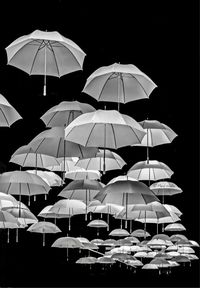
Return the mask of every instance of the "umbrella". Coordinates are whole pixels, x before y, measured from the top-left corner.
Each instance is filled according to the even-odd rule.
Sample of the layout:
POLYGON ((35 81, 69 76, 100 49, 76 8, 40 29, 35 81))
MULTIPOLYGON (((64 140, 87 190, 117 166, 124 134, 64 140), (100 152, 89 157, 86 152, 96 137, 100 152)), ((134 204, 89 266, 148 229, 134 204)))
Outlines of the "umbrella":
POLYGON ((77 101, 64 101, 49 109, 40 119, 45 123, 46 127, 65 126, 69 125, 69 123, 70 123, 81 114, 95 111, 95 108, 90 105, 86 103, 82 103, 77 101))
POLYGON ((86 170, 82 168, 80 168, 74 171, 73 170, 65 173, 65 178, 68 178, 73 180, 77 180, 88 179, 93 180, 100 179, 101 175, 99 171, 97 170, 86 170))
POLYGON ((0 95, 0 127, 9 127, 15 122, 21 119, 23 119, 22 118, 16 110, 7 100, 1 93, 0 95))
POLYGON ((150 187, 150 188, 155 194, 159 196, 160 194, 162 197, 162 201, 164 205, 164 196, 167 195, 173 195, 178 194, 183 192, 181 188, 180 188, 175 184, 173 182, 163 181, 158 181, 160 182, 153 183, 150 187))
POLYGON ((75 171, 73 170, 77 170, 81 169, 77 166, 75 166, 76 163, 79 158, 78 157, 62 157, 60 158, 56 158, 56 159, 61 162, 55 165, 48 166, 45 168, 51 171, 61 172, 65 170, 66 172, 75 171), (64 159, 64 158, 65 158, 65 162, 64 159))
POLYGON ((10 158, 9 162, 15 163, 23 167, 31 167, 42 168, 47 169, 48 166, 55 165, 59 165, 60 163, 60 161, 56 158, 52 156, 44 154, 39 153, 35 153, 33 149, 27 145, 25 145, 20 147, 19 147, 10 158))
POLYGON ((153 147, 164 144, 171 143, 176 136, 177 138, 177 135, 171 128, 164 124, 156 120, 145 120, 140 122, 139 122, 146 132, 146 134, 142 140, 142 142, 133 146, 146 146, 147 148, 147 161, 149 161, 149 147, 153 147))
POLYGON ((149 98, 150 93, 157 87, 155 83, 145 74, 134 65, 130 64, 123 64, 115 63, 108 66, 101 67, 92 73, 87 80, 82 92, 86 93, 94 98, 99 101, 117 102, 120 103, 125 103, 139 99, 145 98, 149 98))
POLYGON ((51 247, 62 248, 67 248, 67 261, 68 259, 68 249, 70 248, 74 248, 72 249, 77 248, 83 248, 83 244, 77 239, 73 237, 61 237, 59 238, 55 241, 54 242, 51 247))
POLYGON ((168 235, 164 234, 157 234, 153 236, 152 239, 161 239, 165 241, 167 240, 170 241, 170 237, 168 235))
POLYGON ((45 234, 50 233, 57 233, 62 231, 54 224, 50 222, 39 222, 32 224, 27 230, 27 231, 37 233, 42 233, 43 237, 43 246, 45 246, 45 234))
MULTIPOLYGON (((103 167, 104 151, 100 149, 97 153, 95 157, 84 159, 79 159, 76 163, 76 165, 87 170, 96 170, 103 171, 103 167)), ((106 171, 113 170, 122 169, 123 166, 127 164, 126 163, 118 154, 107 149, 105 150, 105 163, 106 171)))
POLYGON ((108 226, 108 225, 105 221, 97 219, 95 220, 93 220, 86 225, 89 227, 93 227, 97 228, 97 237, 99 234, 99 228, 107 228, 108 226))
POLYGON ((4 172, 4 173, 0 175, 0 191, 1 191, 7 194, 18 195, 19 195, 19 200, 21 203, 21 195, 25 195, 30 197, 31 195, 48 194, 50 187, 40 176, 23 171, 12 171, 10 172, 4 172))
POLYGON ((169 224, 165 227, 165 231, 184 231, 187 229, 180 223, 171 223, 173 224, 169 224))
POLYGON ((17 205, 18 202, 12 195, 3 193, 4 192, 0 192, 0 210, 5 207, 8 207, 17 205))
POLYGON ((87 256, 89 257, 82 257, 77 260, 76 261, 77 264, 95 264, 97 260, 95 257, 87 256))
POLYGON ((136 143, 140 143, 145 134, 143 129, 134 119, 127 115, 121 114, 115 110, 97 110, 94 112, 86 113, 81 115, 71 122, 65 129, 65 139, 79 144, 84 146, 91 147, 99 147, 104 149, 103 166, 103 171, 106 172, 105 161, 105 149, 116 149, 130 145, 136 143))
POLYGON ((181 234, 175 234, 170 236, 170 239, 172 242, 176 242, 180 240, 188 241, 188 239, 185 235, 181 234))
POLYGON ((134 230, 131 234, 131 236, 138 237, 146 237, 144 236, 149 237, 150 235, 150 233, 142 229, 138 229, 134 230))
POLYGON ((115 262, 115 260, 109 257, 103 256, 102 257, 98 257, 96 263, 103 264, 114 264, 115 262))
POLYGON ((103 245, 104 241, 105 240, 99 239, 94 239, 90 241, 93 245, 94 244, 99 245, 97 246, 103 245))
POLYGON ((30 75, 44 75, 44 88, 43 95, 46 96, 46 75, 60 77, 64 75, 78 70, 82 70, 83 61, 86 54, 82 51, 80 47, 71 40, 62 36, 61 34, 56 31, 49 32, 45 31, 36 30, 31 33, 27 35, 20 37, 11 43, 6 49, 8 64, 18 68, 22 70, 30 75))
POLYGON ((81 180, 74 180, 69 183, 58 195, 59 196, 70 199, 75 199, 80 200, 85 202, 86 206, 86 221, 87 219, 87 206, 89 203, 96 195, 102 188, 103 183, 96 181, 98 180, 83 179, 81 180))
POLYGON ((26 170, 26 172, 34 174, 36 174, 42 178, 50 187, 60 186, 64 184, 64 182, 60 176, 55 173, 51 171, 32 170, 26 170))
POLYGON ((118 237, 123 237, 131 235, 130 234, 127 230, 118 228, 113 230, 109 233, 109 236, 118 237))
POLYGON ((127 175, 134 178, 138 180, 146 180, 150 181, 151 180, 155 181, 161 179, 168 178, 172 177, 171 176, 174 172, 165 164, 156 160, 151 160, 149 161, 142 161, 138 162, 131 167, 128 172, 127 175))
POLYGON ((56 202, 49 210, 49 212, 52 212, 58 215, 58 216, 60 215, 64 218, 69 218, 69 231, 71 228, 71 224, 70 220, 72 216, 81 214, 85 214, 86 204, 79 200, 69 199, 64 199, 56 202))
POLYGON ((111 184, 118 181, 128 181, 126 180, 134 181, 138 181, 138 180, 131 177, 127 175, 122 175, 115 177, 108 182, 107 185, 110 184, 111 184))
POLYGON ((169 266, 169 262, 165 259, 158 257, 159 258, 155 258, 149 262, 151 263, 149 264, 154 264, 159 268, 168 268, 169 266))
POLYGON ((153 269, 158 269, 158 266, 156 264, 152 264, 148 263, 149 264, 145 264, 142 268, 143 269, 152 269, 155 270, 153 269))

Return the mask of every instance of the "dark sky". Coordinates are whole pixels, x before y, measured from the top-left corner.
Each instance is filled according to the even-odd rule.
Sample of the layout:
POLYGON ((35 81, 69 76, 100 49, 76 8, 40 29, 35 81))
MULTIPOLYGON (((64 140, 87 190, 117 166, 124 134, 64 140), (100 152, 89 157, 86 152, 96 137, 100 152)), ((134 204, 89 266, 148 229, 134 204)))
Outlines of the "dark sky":
MULTIPOLYGON (((133 64, 150 77, 158 86, 150 95, 150 99, 140 100, 121 105, 120 112, 129 115, 139 122, 145 119, 157 120, 167 125, 177 133, 178 137, 170 144, 160 146, 150 149, 150 159, 164 162, 175 172, 170 180, 183 189, 183 193, 168 198, 165 202, 177 206, 183 213, 182 222, 188 230, 186 234, 191 239, 198 240, 199 236, 199 97, 198 85, 199 77, 198 71, 199 61, 198 9, 195 5, 198 1, 106 1, 92 1, 74 2, 69 5, 68 1, 6 1, 5 6, 1 7, 1 14, 8 15, 0 21, 1 38, 0 43, 0 92, 17 110, 23 118, 10 128, 1 128, 0 161, 5 165, 4 169, 8 171, 14 169, 8 162, 12 154, 19 147, 26 144, 45 128, 44 123, 39 119, 48 109, 62 101, 76 100, 89 103, 97 109, 103 109, 103 103, 96 101, 91 97, 81 92, 88 76, 98 68, 118 62, 125 64, 133 64), (84 62, 83 71, 78 71, 59 78, 47 77, 47 97, 42 97, 43 81, 43 76, 30 76, 17 68, 6 65, 7 61, 5 47, 20 36, 30 33, 37 29, 51 31, 57 31, 80 46, 87 55, 84 62)), ((122 148, 117 151, 128 164, 125 171, 135 163, 146 159, 146 153, 145 148, 122 148)), ((107 103, 107 109, 117 109, 117 103, 107 103)), ((107 175, 106 181, 115 176, 118 172, 107 175)))

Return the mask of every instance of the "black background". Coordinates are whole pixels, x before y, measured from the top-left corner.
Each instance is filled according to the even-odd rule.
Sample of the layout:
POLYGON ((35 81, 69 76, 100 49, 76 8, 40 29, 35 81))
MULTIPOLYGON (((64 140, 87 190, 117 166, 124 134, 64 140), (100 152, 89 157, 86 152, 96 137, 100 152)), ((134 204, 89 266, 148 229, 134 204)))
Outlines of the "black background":
MULTIPOLYGON (((16 149, 32 140, 36 135, 45 129, 44 123, 39 119, 48 109, 62 101, 76 100, 91 104, 97 109, 103 109, 103 102, 98 102, 91 97, 81 92, 89 75, 101 66, 112 65, 115 61, 124 64, 133 64, 150 77, 158 86, 152 93, 149 99, 139 100, 126 104, 121 104, 120 112, 129 115, 139 122, 145 119, 157 120, 167 125, 179 135, 171 144, 158 146, 150 149, 150 159, 164 162, 175 172, 170 180, 182 188, 183 193, 167 198, 166 203, 177 206, 183 213, 181 222, 187 229, 185 235, 190 239, 199 241, 199 92, 198 86, 199 76, 199 28, 199 8, 196 1, 106 1, 80 2, 75 1, 69 5, 69 1, 7 1, 1 8, 0 33, 0 93, 13 105, 23 118, 15 123, 9 128, 1 128, 0 154, 1 172, 19 169, 19 167, 9 163, 9 159, 16 149), (59 78, 47 77, 47 97, 42 96, 43 88, 43 76, 30 76, 17 68, 7 65, 7 60, 5 47, 20 36, 30 33, 37 29, 51 31, 56 31, 75 42, 87 55, 84 62, 83 71, 78 71, 59 78)), ((1 259, 1 268, 0 277, 2 285, 19 286, 142 286, 165 286, 199 287, 198 267, 199 262, 192 262, 192 267, 173 271, 171 276, 159 276, 153 273, 146 274, 139 271, 135 274, 126 271, 114 269, 106 272, 98 271, 89 273, 82 268, 66 263, 65 250, 49 248, 59 234, 47 236, 47 247, 42 248, 41 235, 34 235, 28 232, 20 230, 19 243, 15 243, 15 232, 11 231, 11 243, 6 244, 6 231, 0 231, 1 259)), ((135 162, 146 160, 146 149, 141 147, 125 147, 117 151, 127 163, 123 170, 125 173, 135 162)), ((83 216, 73 216, 71 236, 84 236, 90 239, 96 238, 96 232, 87 227, 83 216)), ((44 206, 52 204, 60 198, 56 197, 61 188, 51 190, 47 202, 43 196, 38 196, 37 202, 31 202, 30 210, 37 215, 44 206)), ((60 237, 67 234, 67 221, 59 220, 58 225, 62 230, 60 237)), ((105 183, 112 178, 120 174, 120 171, 106 173, 103 179, 105 183)), ((117 103, 107 103, 107 109, 117 109, 117 103)), ((119 222, 112 220, 111 229, 117 228, 119 222)), ((70 251, 75 257, 69 261, 74 262, 80 255, 70 251)), ((152 234, 156 234, 156 227, 149 225, 152 234)), ((99 235, 104 239, 108 237, 106 232, 99 235)), ((134 228, 143 228, 137 222, 134 228)), ((28 198, 23 198, 25 204, 28 198)))

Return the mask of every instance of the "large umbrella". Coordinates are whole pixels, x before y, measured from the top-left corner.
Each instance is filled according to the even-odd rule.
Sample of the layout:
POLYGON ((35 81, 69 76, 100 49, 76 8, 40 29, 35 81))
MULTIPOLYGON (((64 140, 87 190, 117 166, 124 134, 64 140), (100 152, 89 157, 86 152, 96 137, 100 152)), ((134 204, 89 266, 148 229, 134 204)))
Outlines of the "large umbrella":
POLYGON ((99 181, 95 180, 85 179, 81 179, 83 180, 74 180, 69 183, 58 195, 59 196, 70 199, 75 199, 84 201, 86 205, 86 221, 87 219, 87 207, 90 201, 93 200, 93 199, 102 188, 103 186, 99 181))
MULTIPOLYGON (((103 167, 104 151, 100 149, 97 153, 95 157, 84 159, 79 159, 76 163, 76 165, 87 170, 96 170, 103 171, 103 167)), ((105 150, 105 166, 106 171, 120 169, 122 169, 123 166, 126 165, 126 162, 116 153, 107 149, 105 150)))
POLYGON ((22 70, 30 75, 44 75, 44 88, 43 95, 46 96, 46 75, 60 77, 64 75, 78 70, 82 70, 83 61, 86 54, 82 51, 80 47, 71 40, 62 36, 61 34, 55 31, 51 32, 36 30, 35 31, 27 35, 20 37, 11 43, 6 49, 8 64, 16 67, 22 70))
POLYGON ((104 149, 104 158, 103 170, 105 173, 105 149, 116 149, 137 143, 140 143, 145 134, 143 129, 134 119, 127 115, 121 114, 117 111, 113 110, 105 111, 107 110, 96 110, 98 111, 83 114, 78 117, 69 124, 65 129, 65 139, 79 144, 84 146, 91 147, 99 147, 104 149))
POLYGON ((42 221, 44 222, 38 222, 31 225, 27 230, 27 231, 37 233, 42 233, 43 239, 43 246, 45 246, 45 234, 49 233, 49 234, 61 232, 61 230, 54 224, 50 222, 44 221, 46 222, 42 221))
POLYGON ((10 172, 4 172, 4 173, 0 175, 0 191, 1 191, 7 194, 18 195, 19 195, 19 200, 21 203, 21 195, 24 195, 29 196, 29 201, 31 195, 48 194, 50 187, 41 177, 36 175, 37 174, 32 174, 25 171, 12 171, 10 172))
POLYGON ((49 109, 40 119, 45 123, 46 127, 65 126, 66 126, 70 123, 81 114, 91 112, 96 110, 94 107, 86 103, 82 103, 77 101, 64 101, 49 109))
POLYGON ((7 100, 1 93, 0 95, 0 127, 9 127, 15 122, 18 120, 22 119, 22 118, 16 110, 7 100))
POLYGON ((85 214, 86 204, 79 200, 69 199, 63 199, 58 201, 49 209, 49 212, 52 212, 58 215, 59 216, 60 214, 62 218, 69 218, 69 231, 71 228, 71 221, 70 221, 72 216, 81 214, 85 214))
POLYGON ((102 67, 93 72, 88 78, 83 91, 94 98, 99 101, 105 101, 112 102, 125 103, 139 99, 145 98, 149 98, 150 93, 157 87, 155 83, 145 74, 141 71, 135 66, 131 64, 122 64, 114 63, 114 64, 107 66, 102 67))
POLYGON ((176 136, 177 138, 177 135, 171 128, 164 124, 156 120, 146 120, 139 122, 140 124, 144 129, 146 133, 140 144, 134 144, 134 146, 146 146, 147 148, 147 162, 149 159, 149 147, 154 147, 159 145, 171 143, 176 136))
POLYGON ((57 165, 59 165, 61 161, 61 158, 60 160, 55 157, 48 155, 40 153, 36 153, 32 148, 27 145, 26 145, 19 147, 13 154, 10 159, 9 162, 15 163, 23 167, 29 167, 42 168, 47 169, 48 166, 57 165))

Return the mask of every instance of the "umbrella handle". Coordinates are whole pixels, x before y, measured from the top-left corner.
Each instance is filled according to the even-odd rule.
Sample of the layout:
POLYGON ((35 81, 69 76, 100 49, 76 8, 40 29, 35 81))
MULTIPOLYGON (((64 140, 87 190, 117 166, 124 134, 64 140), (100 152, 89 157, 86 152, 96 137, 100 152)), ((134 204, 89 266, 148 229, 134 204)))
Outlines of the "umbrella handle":
POLYGON ((43 248, 45 245, 45 233, 43 233, 43 248))
POLYGON ((8 227, 7 238, 7 243, 9 243, 9 232, 10 232, 8 227))
POLYGON ((16 230, 16 243, 18 243, 18 227, 16 230))
POLYGON ((43 96, 46 96, 46 45, 45 43, 44 52, 44 58, 45 56, 44 63, 45 67, 44 68, 44 83, 43 92, 43 96))

